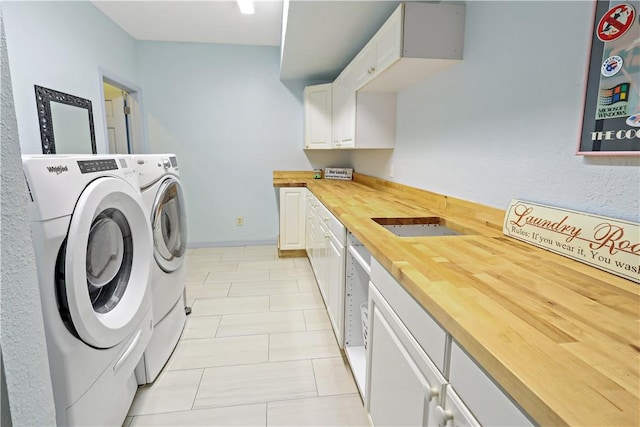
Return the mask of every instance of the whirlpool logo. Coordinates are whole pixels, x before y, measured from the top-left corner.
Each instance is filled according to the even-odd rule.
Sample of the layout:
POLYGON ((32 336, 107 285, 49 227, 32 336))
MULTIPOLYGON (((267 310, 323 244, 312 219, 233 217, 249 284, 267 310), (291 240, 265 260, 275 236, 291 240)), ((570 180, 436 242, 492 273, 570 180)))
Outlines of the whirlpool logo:
POLYGON ((51 166, 47 167, 47 169, 50 173, 54 173, 57 175, 59 175, 64 172, 68 172, 68 168, 67 166, 59 165, 57 166, 51 166))

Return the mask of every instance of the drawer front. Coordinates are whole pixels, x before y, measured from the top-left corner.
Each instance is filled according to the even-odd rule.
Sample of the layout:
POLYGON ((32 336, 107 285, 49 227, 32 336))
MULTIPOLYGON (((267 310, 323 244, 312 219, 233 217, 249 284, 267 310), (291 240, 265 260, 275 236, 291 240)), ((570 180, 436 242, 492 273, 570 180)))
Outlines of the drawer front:
POLYGON ((464 403, 450 386, 446 386, 446 398, 445 409, 441 406, 436 408, 436 422, 438 426, 457 427, 481 427, 480 423, 473 415, 465 405, 464 403))
POLYGON ((532 426, 533 424, 521 410, 463 350, 454 340, 451 352, 450 377, 450 383, 465 404, 482 425, 501 426, 532 426))
POLYGON ((321 203, 319 203, 318 208, 318 214, 321 221, 325 223, 328 229, 343 246, 346 245, 346 228, 325 206, 321 203))
POLYGON ((404 289, 379 263, 374 257, 371 261, 371 280, 416 340, 440 371, 444 373, 444 368, 446 341, 446 332, 404 289))

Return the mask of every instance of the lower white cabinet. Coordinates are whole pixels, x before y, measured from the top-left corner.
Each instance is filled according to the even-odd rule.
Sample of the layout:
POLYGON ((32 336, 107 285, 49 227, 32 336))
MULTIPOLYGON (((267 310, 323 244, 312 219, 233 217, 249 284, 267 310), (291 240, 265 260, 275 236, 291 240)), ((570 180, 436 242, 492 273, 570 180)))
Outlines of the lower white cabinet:
POLYGON ((369 330, 366 397, 367 407, 374 425, 379 426, 426 426, 437 425, 437 414, 436 409, 440 401, 440 396, 445 380, 436 367, 430 360, 372 283, 369 289, 369 330))
POLYGON ((530 426, 535 425, 528 417, 464 350, 453 338, 395 279, 313 194, 305 188, 280 188, 280 249, 305 249, 314 271, 338 343, 344 350, 374 426, 530 426), (360 312, 368 300, 368 315, 365 322, 360 312))
POLYGON ((342 349, 344 325, 345 250, 346 229, 339 221, 313 194, 307 191, 306 200, 306 226, 307 230, 305 247, 330 319, 337 341, 342 349))
POLYGON ((326 277, 327 297, 326 302, 328 314, 339 346, 342 347, 343 338, 344 322, 343 318, 344 312, 345 263, 345 246, 332 233, 328 232, 325 236, 326 240, 326 277))
POLYGON ((463 426, 529 426, 534 425, 527 416, 466 353, 453 339, 406 291, 376 259, 371 260, 371 270, 369 332, 369 346, 367 380, 368 409, 374 425, 415 425, 448 427, 463 426), (428 399, 438 393, 437 399, 428 399))
POLYGON ((305 233, 305 198, 307 189, 302 187, 291 187, 287 188, 280 188, 279 195, 279 206, 280 210, 279 215, 279 229, 280 233, 278 246, 280 250, 304 250, 306 238, 305 233))
POLYGON ((316 211, 313 201, 314 198, 307 189, 304 194, 305 194, 305 246, 307 257, 311 260, 313 256, 314 243, 317 238, 317 232, 314 227, 316 223, 315 219, 316 211))
POLYGON ((395 313, 410 332, 422 349, 441 372, 445 373, 447 349, 447 333, 423 307, 419 305, 397 281, 377 260, 373 259, 371 263, 371 280, 384 298, 393 309, 395 313))
POLYGON ((481 425, 468 408, 455 392, 449 384, 445 386, 446 391, 440 399, 440 404, 435 407, 435 425, 439 427, 479 427, 481 425))
POLYGON ((454 340, 451 349, 451 356, 449 378, 451 387, 472 411, 474 415, 482 425, 493 426, 532 426, 533 424, 520 409, 466 353, 454 340))

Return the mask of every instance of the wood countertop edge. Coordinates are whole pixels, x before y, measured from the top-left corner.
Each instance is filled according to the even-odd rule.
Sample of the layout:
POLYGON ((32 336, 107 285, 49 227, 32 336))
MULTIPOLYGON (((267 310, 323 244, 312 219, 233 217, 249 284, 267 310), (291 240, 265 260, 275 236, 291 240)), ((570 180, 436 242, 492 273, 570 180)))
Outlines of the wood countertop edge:
MULTIPOLYGON (((367 228, 368 214, 356 215, 336 205, 326 193, 324 180, 274 178, 274 187, 301 186, 319 190, 318 197, 365 246, 371 253, 425 309, 433 315, 442 325, 530 416, 542 425, 609 425, 613 422, 619 425, 638 425, 639 409, 638 394, 634 395, 602 375, 596 382, 606 384, 608 388, 620 387, 619 393, 632 401, 632 408, 619 408, 604 395, 568 367, 568 363, 577 368, 586 363, 561 346, 533 330, 520 343, 521 347, 530 347, 531 352, 540 352, 543 348, 547 353, 539 354, 540 360, 546 360, 545 373, 568 377, 571 381, 582 385, 580 396, 565 395, 566 400, 558 401, 556 392, 547 390, 544 382, 527 373, 516 356, 510 355, 506 345, 492 345, 486 340, 479 340, 474 332, 477 322, 462 312, 456 313, 455 303, 447 302, 451 289, 441 293, 437 288, 463 282, 453 277, 443 278, 436 274, 430 278, 429 270, 423 267, 432 261, 420 259, 423 266, 420 270, 410 261, 405 249, 408 244, 420 244, 420 238, 414 239, 399 238, 391 234, 371 233, 367 228), (594 418, 593 411, 588 411, 589 416, 582 415, 584 408, 580 408, 587 395, 590 403, 602 405, 594 418), (575 400, 572 405, 566 402, 575 400)), ((473 239, 484 244, 508 246, 537 254, 543 261, 549 259, 560 268, 576 269, 581 273, 586 270, 597 280, 612 284, 640 299, 639 287, 628 280, 620 279, 605 272, 504 236, 501 229, 496 231, 495 223, 488 226, 462 218, 455 218, 451 221, 457 221, 473 234, 458 237, 473 239)), ((518 325, 518 331, 509 325, 499 324, 493 326, 503 334, 519 334, 526 324, 514 317, 513 321, 518 325)), ((444 216, 442 209, 431 210, 421 207, 425 214, 444 216)), ((464 286, 458 286, 457 292, 473 294, 474 290, 464 286)), ((501 310, 495 301, 485 300, 485 304, 495 310, 501 310)), ((357 184, 369 187, 373 191, 379 191, 363 182, 357 184)), ((443 271, 433 264, 433 272, 443 271)), ((592 369, 592 376, 599 373, 592 369)), ((477 292, 474 297, 483 298, 477 292)))

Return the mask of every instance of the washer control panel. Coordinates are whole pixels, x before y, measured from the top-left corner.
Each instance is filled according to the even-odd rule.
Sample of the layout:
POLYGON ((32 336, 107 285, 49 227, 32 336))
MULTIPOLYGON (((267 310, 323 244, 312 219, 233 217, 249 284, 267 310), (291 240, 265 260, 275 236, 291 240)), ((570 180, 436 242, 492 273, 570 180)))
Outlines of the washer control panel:
POLYGON ((102 159, 98 160, 88 160, 76 161, 82 174, 99 172, 104 171, 113 170, 117 170, 118 166, 115 159, 102 159))

